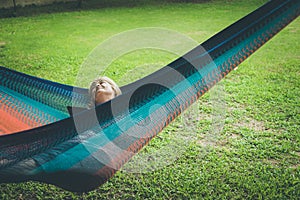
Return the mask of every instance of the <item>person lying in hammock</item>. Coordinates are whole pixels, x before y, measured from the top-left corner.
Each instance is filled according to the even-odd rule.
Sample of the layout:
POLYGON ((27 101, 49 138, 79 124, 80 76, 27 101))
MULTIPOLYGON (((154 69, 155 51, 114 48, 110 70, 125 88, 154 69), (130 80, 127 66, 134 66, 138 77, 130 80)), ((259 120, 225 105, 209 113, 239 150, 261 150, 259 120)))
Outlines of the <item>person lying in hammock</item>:
POLYGON ((89 93, 90 97, 90 101, 89 108, 91 108, 98 105, 110 100, 114 98, 122 93, 120 88, 118 86, 113 80, 109 78, 104 76, 96 79, 90 84, 89 93))
POLYGON ((90 101, 87 106, 88 107, 77 107, 67 106, 68 111, 70 115, 71 116, 72 116, 76 113, 78 113, 87 109, 91 109, 98 105, 106 102, 114 98, 122 93, 121 90, 115 82, 111 79, 107 77, 103 76, 96 79, 90 84, 89 91, 90 101))

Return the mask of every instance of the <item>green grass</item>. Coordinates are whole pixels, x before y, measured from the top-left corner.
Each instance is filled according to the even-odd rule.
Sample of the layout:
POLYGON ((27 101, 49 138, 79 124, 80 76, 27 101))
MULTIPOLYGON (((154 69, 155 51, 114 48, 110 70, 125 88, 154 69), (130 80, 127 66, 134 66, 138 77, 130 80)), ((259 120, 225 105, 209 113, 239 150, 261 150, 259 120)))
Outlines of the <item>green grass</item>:
MULTIPOLYGON (((203 96, 190 110, 179 117, 169 126, 108 182, 94 191, 81 195, 65 191, 54 186, 32 182, 17 184, 0 184, 0 199, 300 199, 300 80, 300 50, 299 46, 300 20, 298 19, 293 22, 225 78, 212 90, 203 96), (215 131, 214 120, 218 104, 211 99, 216 96, 221 98, 225 111, 223 120, 225 126, 219 132, 215 131), (130 169, 141 170, 150 168, 153 164, 159 169, 145 173, 129 173, 130 169), (138 160, 153 157, 154 161, 159 160, 160 164, 153 162, 139 166, 138 160), (225 95, 214 95, 218 87, 225 95), (193 130, 186 129, 188 124, 193 130), (178 153, 173 159, 174 152, 178 153), (173 145, 180 145, 172 149, 173 145)), ((74 85, 80 67, 84 60, 97 45, 116 34, 132 29, 147 27, 160 27, 174 30, 190 37, 200 43, 266 2, 261 0, 249 1, 231 1, 216 1, 199 4, 160 4, 131 7, 109 8, 70 12, 65 12, 24 17, 0 19, 0 65, 4 66, 36 76, 67 84, 74 85)), ((107 73, 120 83, 125 74, 138 66, 162 66, 175 59, 176 55, 162 51, 147 49, 126 54, 113 62, 107 73)), ((145 75, 154 69, 150 69, 145 75)))

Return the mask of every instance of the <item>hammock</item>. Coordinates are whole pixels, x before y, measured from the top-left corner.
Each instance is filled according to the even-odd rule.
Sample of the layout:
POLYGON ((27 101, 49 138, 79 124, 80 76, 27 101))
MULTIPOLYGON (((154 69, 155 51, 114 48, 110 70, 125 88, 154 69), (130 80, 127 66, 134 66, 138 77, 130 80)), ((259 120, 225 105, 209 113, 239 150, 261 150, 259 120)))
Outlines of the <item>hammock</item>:
POLYGON ((2 67, 0 69, 0 93, 1 97, 0 122, 0 183, 22 182, 32 180, 53 184, 67 190, 81 192, 93 190, 104 183, 132 157, 176 117, 226 75, 299 15, 300 0, 274 0, 267 3, 214 36, 202 44, 158 71, 142 79, 121 88, 123 93, 122 95, 93 109, 75 113, 69 117, 67 106, 84 107, 88 101, 87 89, 68 86, 31 76, 2 67))

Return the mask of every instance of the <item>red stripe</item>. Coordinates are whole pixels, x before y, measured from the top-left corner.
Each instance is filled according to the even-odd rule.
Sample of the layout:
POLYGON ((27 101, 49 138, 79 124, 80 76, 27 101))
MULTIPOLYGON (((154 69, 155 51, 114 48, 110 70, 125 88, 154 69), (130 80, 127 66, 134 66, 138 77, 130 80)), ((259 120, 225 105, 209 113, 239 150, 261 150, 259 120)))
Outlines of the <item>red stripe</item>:
POLYGON ((3 103, 1 99, 2 106, 1 104, 0 113, 0 135, 9 134, 21 131, 27 130, 36 127, 43 125, 41 123, 37 122, 14 109, 8 105, 3 103))
POLYGON ((24 130, 25 130, 32 128, 28 125, 19 120, 6 112, 2 110, 0 110, 0 135, 9 134, 16 132, 18 132, 24 130))

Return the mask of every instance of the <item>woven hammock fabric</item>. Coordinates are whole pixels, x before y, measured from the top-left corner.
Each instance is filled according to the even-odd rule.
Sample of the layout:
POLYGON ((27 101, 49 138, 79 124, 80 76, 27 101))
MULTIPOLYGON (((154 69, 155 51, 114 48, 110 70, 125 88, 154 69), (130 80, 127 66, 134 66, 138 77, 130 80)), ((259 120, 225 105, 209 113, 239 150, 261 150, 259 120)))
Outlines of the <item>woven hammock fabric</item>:
POLYGON ((300 12, 300 0, 272 0, 230 26, 167 66, 144 78, 121 88, 123 94, 114 99, 95 108, 77 113, 70 118, 66 106, 74 106, 85 107, 88 102, 87 90, 57 83, 31 76, 2 67, 0 69, 0 183, 22 182, 31 180, 54 184, 67 190, 80 192, 89 191, 98 187, 105 182, 131 158, 166 126, 214 85, 298 16, 300 12))

